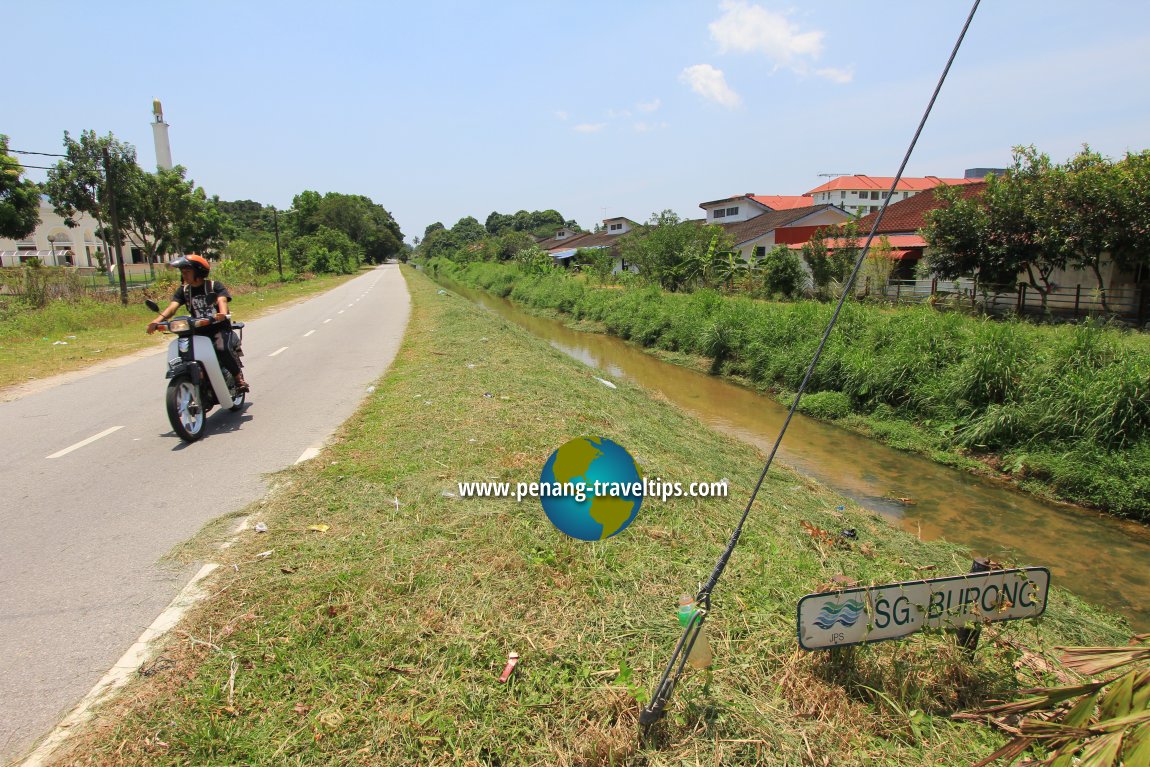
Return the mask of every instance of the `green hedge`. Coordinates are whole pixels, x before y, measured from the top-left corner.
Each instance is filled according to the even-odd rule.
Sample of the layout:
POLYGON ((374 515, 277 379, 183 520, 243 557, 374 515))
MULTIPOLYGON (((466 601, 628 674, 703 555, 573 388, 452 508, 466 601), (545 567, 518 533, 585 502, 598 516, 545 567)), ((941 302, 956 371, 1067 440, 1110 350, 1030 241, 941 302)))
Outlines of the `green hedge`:
MULTIPOLYGON (((1061 496, 1150 522, 1150 479, 1150 443, 1150 341, 1143 335, 1100 325, 1035 326, 1021 321, 981 319, 919 307, 891 309, 848 302, 813 374, 804 409, 818 417, 840 418, 850 413, 894 415, 938 434, 950 448, 1004 456, 1027 456, 1013 463, 1019 476, 1044 483, 1061 496)), ((641 344, 711 358, 713 371, 742 377, 768 389, 796 390, 834 308, 818 302, 773 303, 703 291, 690 294, 666 293, 654 287, 605 288, 593 286, 560 270, 529 276, 510 264, 481 263, 460 267, 444 260, 429 264, 431 271, 534 307, 555 310, 602 323, 610 333, 641 344)))

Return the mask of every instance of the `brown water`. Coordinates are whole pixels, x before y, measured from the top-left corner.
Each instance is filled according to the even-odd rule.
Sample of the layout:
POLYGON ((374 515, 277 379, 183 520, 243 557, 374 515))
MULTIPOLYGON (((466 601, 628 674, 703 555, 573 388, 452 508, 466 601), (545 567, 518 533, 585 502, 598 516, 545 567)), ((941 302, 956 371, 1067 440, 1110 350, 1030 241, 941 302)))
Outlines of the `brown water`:
MULTIPOLYGON (((828 424, 796 415, 781 445, 778 460, 832 488, 925 540, 943 539, 969 547, 972 554, 1018 565, 1048 567, 1056 584, 1125 615, 1137 631, 1150 631, 1150 529, 1077 507, 1041 501, 993 481, 976 477, 894 449, 828 424), (905 505, 892 498, 911 498, 915 505, 905 505)), ((556 348, 611 377, 625 379, 657 392, 710 426, 770 452, 788 409, 767 397, 724 380, 661 361, 616 337, 570 330, 557 321, 527 315, 506 300, 453 284, 452 289, 550 342, 556 348)))

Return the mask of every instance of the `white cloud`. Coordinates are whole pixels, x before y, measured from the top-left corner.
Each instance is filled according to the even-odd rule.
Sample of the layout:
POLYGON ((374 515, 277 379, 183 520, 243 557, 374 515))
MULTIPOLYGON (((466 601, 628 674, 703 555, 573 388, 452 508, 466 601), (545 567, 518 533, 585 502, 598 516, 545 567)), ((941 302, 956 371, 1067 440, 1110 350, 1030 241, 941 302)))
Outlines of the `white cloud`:
POLYGON ((645 133, 668 128, 668 123, 664 122, 653 123, 643 122, 638 122, 633 125, 635 132, 640 133, 645 133))
POLYGON ((680 76, 680 80, 687 84, 697 93, 728 108, 733 108, 739 106, 742 98, 726 83, 724 72, 708 64, 699 64, 684 69, 680 76))
POLYGON ((606 123, 585 123, 573 126, 572 130, 582 133, 594 133, 602 131, 606 127, 606 123))
POLYGON ((569 115, 566 111, 559 110, 554 113, 556 117, 560 120, 565 121, 568 119, 569 115))
POLYGON ((629 118, 631 115, 630 111, 626 110, 619 110, 609 109, 607 112, 607 117, 612 120, 629 118))
POLYGON ((661 105, 661 100, 657 98, 649 102, 641 102, 637 104, 635 108, 640 112, 649 113, 653 112, 659 109, 661 105))
POLYGON ((776 67, 784 67, 800 75, 812 74, 840 83, 850 82, 854 71, 837 68, 812 69, 810 64, 822 55, 824 34, 821 30, 803 31, 784 16, 743 0, 725 0, 721 4, 724 14, 709 26, 711 36, 718 44, 721 53, 762 53, 774 61, 776 67))
POLYGON ((853 81, 853 67, 848 69, 836 68, 822 68, 814 70, 814 74, 840 84, 848 83, 853 81))

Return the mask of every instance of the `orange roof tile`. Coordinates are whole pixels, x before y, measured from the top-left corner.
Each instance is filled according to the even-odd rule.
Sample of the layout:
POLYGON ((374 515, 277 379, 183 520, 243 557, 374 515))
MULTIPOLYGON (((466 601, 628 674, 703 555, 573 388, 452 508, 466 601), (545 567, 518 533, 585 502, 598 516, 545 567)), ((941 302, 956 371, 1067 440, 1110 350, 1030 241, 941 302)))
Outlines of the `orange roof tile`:
MULTIPOLYGON (((889 190, 895 177, 872 177, 865 175, 853 175, 837 177, 807 192, 804 196, 811 196, 823 192, 843 190, 889 190)), ((896 191, 925 191, 941 184, 950 185, 959 185, 975 183, 980 183, 984 179, 948 178, 941 178, 934 175, 924 177, 904 177, 900 179, 896 191)))
POLYGON ((764 195, 752 195, 751 199, 774 210, 787 210, 812 206, 814 202, 813 198, 808 196, 764 195))

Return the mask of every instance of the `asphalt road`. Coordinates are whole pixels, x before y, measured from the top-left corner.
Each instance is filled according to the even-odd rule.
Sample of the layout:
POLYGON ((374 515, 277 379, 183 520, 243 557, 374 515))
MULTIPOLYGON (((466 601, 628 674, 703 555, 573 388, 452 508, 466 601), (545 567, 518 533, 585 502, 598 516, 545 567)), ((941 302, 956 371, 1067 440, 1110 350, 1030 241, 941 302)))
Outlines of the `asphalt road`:
MULTIPOLYGON (((266 494, 265 475, 288 466, 322 443, 358 407, 370 385, 388 368, 397 352, 409 315, 409 298, 398 265, 384 265, 317 297, 248 323, 244 335, 245 373, 253 390, 243 411, 212 410, 203 440, 185 445, 172 432, 164 408, 166 357, 162 350, 119 367, 84 376, 0 405, 0 764, 21 755, 71 709, 144 631, 199 567, 163 567, 158 560, 213 518, 239 509, 266 494)), ((244 298, 232 302, 233 317, 244 320, 244 298)))

